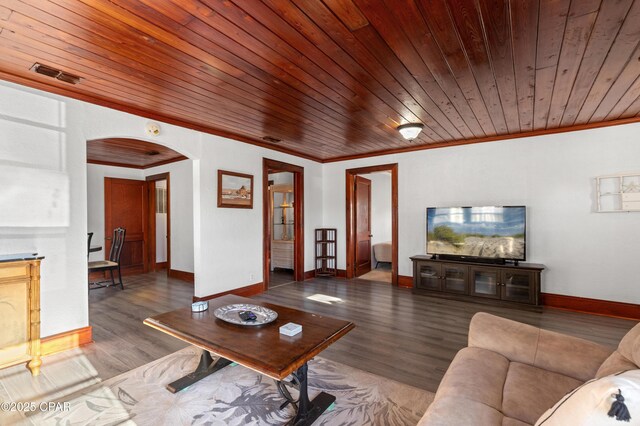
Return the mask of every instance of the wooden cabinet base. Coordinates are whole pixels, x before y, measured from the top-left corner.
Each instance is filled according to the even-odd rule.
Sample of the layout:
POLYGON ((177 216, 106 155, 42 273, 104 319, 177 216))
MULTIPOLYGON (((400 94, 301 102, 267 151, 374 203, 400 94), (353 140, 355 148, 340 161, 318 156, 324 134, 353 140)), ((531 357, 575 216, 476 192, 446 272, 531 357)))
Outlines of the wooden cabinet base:
POLYGON ((28 362, 27 366, 28 368, 31 372, 33 376, 38 376, 40 372, 40 366, 42 365, 42 361, 40 357, 41 356, 35 356, 28 362))
POLYGON ((456 294, 425 290, 417 289, 413 288, 411 293, 427 296, 451 300, 455 300, 480 304, 513 308, 534 312, 542 312, 542 305, 531 305, 518 302, 512 302, 508 301, 484 298, 468 295, 456 294))
POLYGON ((0 264, 0 316, 0 369, 26 362, 33 376, 37 376, 40 372, 41 360, 40 335, 40 261, 41 257, 31 254, 3 255, 0 264))
POLYGON ((544 265, 524 263, 515 264, 481 264, 464 260, 446 260, 436 259, 423 255, 412 256, 413 266, 413 293, 422 294, 445 298, 526 309, 541 310, 541 275, 544 265))

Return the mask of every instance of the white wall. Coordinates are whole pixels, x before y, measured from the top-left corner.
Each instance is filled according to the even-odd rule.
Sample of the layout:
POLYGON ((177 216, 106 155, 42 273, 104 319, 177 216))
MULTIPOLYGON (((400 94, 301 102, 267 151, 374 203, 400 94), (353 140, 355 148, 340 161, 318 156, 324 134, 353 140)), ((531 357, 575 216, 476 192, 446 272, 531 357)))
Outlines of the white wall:
MULTIPOLYGON (((12 92, 1 96, 2 108, 0 114, 8 115, 5 110, 14 107, 18 122, 31 112, 41 118, 43 106, 52 103, 64 106, 64 126, 44 125, 61 133, 61 140, 53 149, 31 132, 3 132, 0 136, 0 164, 3 168, 19 164, 15 157, 14 148, 25 158, 39 150, 43 155, 33 157, 38 160, 26 165, 45 183, 53 167, 69 182, 67 191, 61 183, 56 189, 68 198, 69 226, 9 227, 0 225, 0 253, 38 251, 46 256, 42 270, 42 335, 46 336, 88 325, 86 250, 86 237, 88 220, 86 140, 111 137, 137 138, 167 146, 189 157, 191 165, 192 190, 184 203, 188 216, 191 205, 193 221, 193 270, 196 276, 195 296, 204 296, 244 286, 262 281, 262 157, 295 164, 305 168, 305 270, 313 269, 313 229, 322 226, 322 164, 220 137, 161 123, 162 132, 159 137, 150 138, 143 132, 148 119, 54 95, 6 82, 0 82, 0 90, 12 92), (236 171, 254 175, 254 209, 217 209, 217 169, 236 171)), ((14 191, 24 193, 24 202, 37 202, 28 198, 26 190, 18 181, 0 186, 0 198, 14 191)), ((92 188, 103 188, 102 178, 99 174, 91 179, 92 188)), ((103 211, 97 200, 104 197, 97 196, 90 202, 92 211, 103 211)), ((92 232, 102 233, 103 226, 91 220, 92 232)), ((96 242, 103 241, 104 235, 98 236, 96 242)), ((182 265, 183 270, 189 270, 189 265, 182 265)), ((178 248, 177 254, 187 250, 178 248)))
POLYGON ((41 335, 46 336, 86 326, 88 322, 86 249, 86 149, 82 128, 74 124, 82 121, 83 107, 78 103, 6 83, 0 82, 0 206, 0 254, 35 252, 45 256, 41 268, 41 335), (24 220, 7 221, 13 217, 5 209, 24 216, 24 220))
MULTIPOLYGON (((156 220, 156 227, 155 231, 156 245, 156 262, 161 263, 167 261, 167 213, 163 213, 155 212, 156 220)), ((155 189, 167 189, 167 180, 159 180, 155 182, 155 189)), ((165 204, 169 204, 171 200, 165 200, 165 204)), ((156 194, 156 205, 159 197, 156 194)), ((192 221, 192 214, 191 219, 192 221)))
POLYGON ((262 231, 262 161, 263 157, 298 165, 304 167, 305 271, 314 269, 314 229, 322 226, 322 164, 254 146, 240 143, 216 136, 203 134, 202 153, 202 160, 200 165, 201 205, 199 210, 201 227, 199 234, 202 238, 196 245, 195 257, 196 279, 196 295, 201 296, 215 293, 262 281, 263 274, 262 231), (254 175, 254 209, 243 209, 216 208, 217 198, 217 169, 248 173, 254 175))
MULTIPOLYGON (((301 166, 305 168, 305 270, 313 270, 313 229, 322 225, 322 165, 318 163, 251 145, 167 124, 161 124, 161 134, 153 139, 143 133, 147 119, 85 103, 85 116, 82 124, 86 130, 86 140, 110 137, 125 137, 145 140, 167 146, 192 159, 193 195, 193 250, 196 296, 206 296, 263 281, 262 258, 262 163, 264 157, 301 166), (217 169, 246 173, 254 175, 254 208, 250 209, 217 208, 217 169)), ((174 195, 174 179, 172 173, 171 190, 174 195)), ((153 175, 153 168, 145 172, 153 175)))
MULTIPOLYGON (((146 169, 138 169, 91 164, 87 164, 88 192, 88 223, 89 231, 94 233, 92 244, 101 244, 104 248, 104 177, 144 180, 148 176, 169 172, 170 176, 171 240, 171 268, 177 270, 188 272, 194 272, 193 179, 193 167, 190 159, 146 169)), ((96 260, 109 255, 103 252, 91 254, 91 259, 96 260)))
POLYGON ((168 172, 170 176, 169 191, 171 246, 171 269, 187 272, 194 272, 194 233, 193 184, 193 168, 191 160, 184 160, 144 170, 145 176, 151 176, 157 174, 168 172))
MULTIPOLYGON (((0 253, 37 251, 46 256, 42 269, 42 336, 46 336, 88 325, 86 252, 87 210, 86 140, 111 137, 137 138, 171 147, 191 159, 195 296, 205 296, 262 281, 262 161, 264 157, 305 167, 305 270, 313 269, 313 228, 338 227, 339 267, 345 268, 345 218, 344 169, 354 167, 399 162, 399 269, 401 275, 411 275, 410 255, 425 252, 425 207, 436 205, 524 204, 528 206, 528 260, 547 264, 542 283, 544 292, 640 303, 640 286, 636 286, 640 213, 603 214, 593 213, 593 176, 617 172, 639 172, 639 124, 378 157, 324 165, 285 154, 163 123, 161 136, 150 138, 143 132, 147 119, 0 81, 0 119, 36 127, 35 131, 13 132, 0 127, 0 166, 3 171, 14 166, 26 168, 42 182, 47 182, 52 171, 62 177, 55 190, 61 198, 32 199, 20 181, 4 181, 0 187, 0 200, 17 191, 34 208, 55 208, 52 200, 68 205, 68 220, 43 220, 42 226, 3 226, 0 217, 0 253), (248 173, 254 176, 254 209, 217 209, 217 169, 248 173), (59 133, 54 143, 37 137, 40 128, 59 133), (60 105, 64 113, 51 120, 46 109, 50 105, 60 105)), ((94 233, 103 228, 91 223, 94 233)))
POLYGON ((635 303, 640 303, 640 288, 637 284, 637 266, 640 255, 640 213, 594 213, 593 208, 595 191, 594 177, 603 174, 640 171, 640 144, 638 138, 640 123, 589 130, 424 151, 325 164, 323 187, 332 189, 323 192, 324 226, 338 228, 338 268, 345 268, 345 169, 380 164, 399 163, 399 274, 408 276, 412 275, 410 255, 425 253, 426 206, 487 205, 527 205, 527 261, 547 265, 543 275, 543 292, 635 303))
POLYGON ((371 180, 371 232, 373 236, 371 240, 372 247, 375 243, 391 241, 392 237, 391 218, 391 174, 386 172, 379 172, 365 175, 362 176, 371 180))

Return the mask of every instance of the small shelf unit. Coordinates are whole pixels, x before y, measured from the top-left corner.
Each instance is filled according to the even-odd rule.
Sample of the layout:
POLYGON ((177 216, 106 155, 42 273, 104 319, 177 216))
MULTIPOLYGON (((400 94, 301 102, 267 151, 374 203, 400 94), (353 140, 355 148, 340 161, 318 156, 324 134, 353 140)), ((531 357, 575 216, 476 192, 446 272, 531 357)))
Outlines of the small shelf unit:
POLYGON ((337 230, 336 228, 317 228, 315 231, 315 276, 337 276, 337 256, 336 252, 337 230))

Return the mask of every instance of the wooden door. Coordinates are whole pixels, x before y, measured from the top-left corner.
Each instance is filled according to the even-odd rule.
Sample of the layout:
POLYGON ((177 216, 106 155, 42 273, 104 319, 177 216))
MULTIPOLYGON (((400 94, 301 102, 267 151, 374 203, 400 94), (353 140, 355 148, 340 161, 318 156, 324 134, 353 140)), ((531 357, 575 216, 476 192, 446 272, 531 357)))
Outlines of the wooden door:
POLYGON ((105 178, 105 248, 106 258, 109 255, 113 230, 118 227, 126 228, 126 237, 120 260, 123 270, 132 273, 148 272, 147 240, 148 198, 146 181, 110 178, 105 178))
POLYGON ((355 254, 355 277, 362 275, 371 270, 371 180, 356 175, 355 182, 355 233, 356 237, 355 254))

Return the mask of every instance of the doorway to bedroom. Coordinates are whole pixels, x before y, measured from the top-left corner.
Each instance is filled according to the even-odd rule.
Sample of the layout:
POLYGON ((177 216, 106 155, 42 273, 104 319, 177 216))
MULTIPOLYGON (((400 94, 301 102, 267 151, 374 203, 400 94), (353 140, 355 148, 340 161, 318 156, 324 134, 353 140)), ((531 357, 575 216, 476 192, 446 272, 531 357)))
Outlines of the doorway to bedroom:
POLYGON ((347 258, 346 278, 351 278, 390 283, 397 286, 398 277, 397 218, 397 164, 390 164, 346 170, 347 218, 346 246, 347 258))
POLYGON ((299 166, 264 158, 263 163, 263 257, 264 285, 265 290, 295 281, 304 281, 304 168, 299 166))

